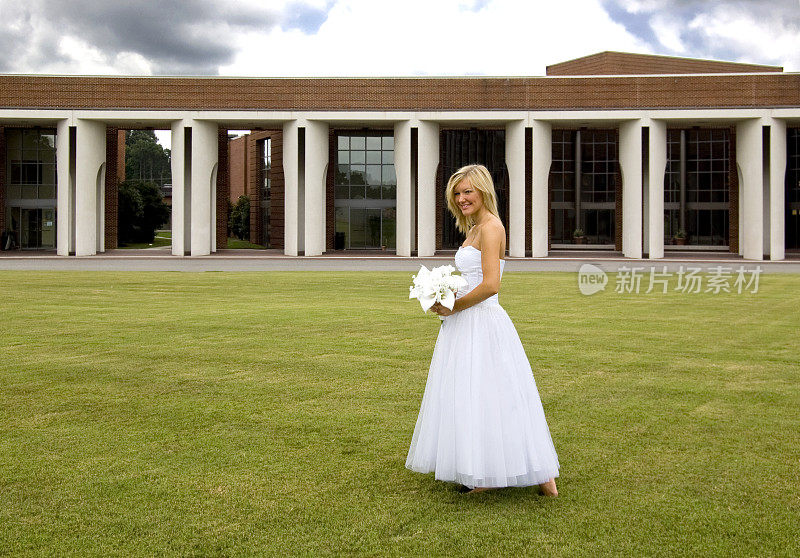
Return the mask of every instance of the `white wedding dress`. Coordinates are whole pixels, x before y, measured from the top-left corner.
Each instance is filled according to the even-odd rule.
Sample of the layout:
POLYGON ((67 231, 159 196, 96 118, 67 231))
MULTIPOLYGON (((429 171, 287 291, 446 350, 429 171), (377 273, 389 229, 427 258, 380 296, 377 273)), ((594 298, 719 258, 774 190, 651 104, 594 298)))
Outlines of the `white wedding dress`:
MULTIPOLYGON (((435 345, 423 398, 406 463, 408 469, 423 473, 435 472, 436 480, 455 482, 470 487, 530 486, 544 483, 558 475, 559 464, 530 365, 514 325, 494 295, 488 299, 444 319, 435 345)), ((482 282, 481 255, 478 249, 469 246, 458 248, 454 263, 469 284, 456 295, 461 297, 482 282)), ((505 262, 501 260, 501 277, 505 262)))

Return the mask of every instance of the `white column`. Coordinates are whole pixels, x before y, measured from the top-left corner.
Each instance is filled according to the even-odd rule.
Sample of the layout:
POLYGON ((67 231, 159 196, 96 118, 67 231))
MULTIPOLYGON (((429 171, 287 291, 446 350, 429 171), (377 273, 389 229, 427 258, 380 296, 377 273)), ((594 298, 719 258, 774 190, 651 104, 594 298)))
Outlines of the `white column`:
POLYGON ((412 240, 411 236, 413 211, 412 200, 412 189, 411 124, 409 120, 394 124, 394 164, 397 184, 396 191, 396 255, 410 258, 411 252, 412 240))
POLYGON ((525 251, 525 125, 525 121, 513 121, 506 124, 506 151, 505 156, 509 177, 509 221, 508 225, 509 237, 509 256, 514 257, 525 257, 525 251))
POLYGON ((769 251, 771 260, 783 260, 785 256, 785 178, 787 162, 787 136, 786 121, 771 119, 770 126, 769 192, 770 197, 769 214, 769 251))
POLYGON ((549 207, 548 191, 549 175, 552 159, 552 128, 550 124, 542 121, 534 120, 532 124, 532 201, 532 257, 546 257, 548 253, 549 207))
POLYGON ((191 256, 209 255, 215 248, 216 224, 215 219, 216 193, 216 180, 218 160, 218 127, 216 123, 198 120, 194 120, 190 122, 192 127, 191 138, 191 256))
POLYGON ((763 176, 762 125, 761 119, 755 118, 738 123, 736 127, 736 149, 737 163, 739 167, 741 199, 739 204, 741 209, 739 240, 741 253, 745 259, 763 260, 763 176))
POLYGON ((666 121, 651 120, 649 128, 648 207, 648 239, 649 259, 664 258, 664 180, 667 158, 666 121))
POLYGON ((620 149, 619 158, 622 175, 622 249, 624 257, 637 258, 642 258, 642 124, 640 119, 622 122, 619 129, 620 141, 620 149))
POLYGON ((75 194, 76 182, 74 162, 75 154, 70 151, 70 120, 60 120, 57 125, 56 144, 57 172, 57 254, 61 256, 67 256, 75 252, 75 225, 76 221, 75 208, 75 194))
POLYGON ((305 129, 305 179, 304 198, 305 256, 315 256, 323 254, 326 249, 326 176, 329 159, 329 125, 323 122, 313 121, 307 121, 305 129))
POLYGON ((106 134, 106 125, 101 122, 79 119, 77 123, 76 138, 76 188, 75 211, 76 215, 75 250, 77 256, 94 255, 103 249, 104 194, 105 186, 106 134))
POLYGON ((171 123, 171 165, 172 197, 171 220, 172 254, 180 257, 191 253, 191 135, 187 144, 186 131, 191 130, 182 119, 171 123))
POLYGON ((284 255, 298 256, 298 163, 298 124, 296 120, 283 124, 283 156, 282 161, 283 165, 285 190, 284 197, 284 255))
POLYGON ((436 218, 436 175, 439 162, 439 124, 434 122, 426 122, 420 121, 418 127, 418 218, 417 230, 418 236, 417 244, 419 257, 433 256, 435 252, 436 218))

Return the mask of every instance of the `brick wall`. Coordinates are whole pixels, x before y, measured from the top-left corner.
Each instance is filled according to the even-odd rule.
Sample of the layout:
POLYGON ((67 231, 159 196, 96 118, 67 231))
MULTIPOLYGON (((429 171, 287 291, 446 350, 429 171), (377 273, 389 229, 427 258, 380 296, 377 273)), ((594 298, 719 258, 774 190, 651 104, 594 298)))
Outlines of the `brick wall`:
POLYGON ((216 183, 216 209, 217 213, 216 226, 216 245, 218 250, 223 249, 227 247, 228 230, 229 191, 228 168, 228 132, 226 128, 218 128, 218 159, 216 183))
POLYGON ((600 76, 592 77, 530 77, 508 78, 469 77, 447 78, 248 78, 115 77, 0 75, 0 107, 9 108, 187 110, 474 110, 582 109, 800 106, 800 74, 774 72, 758 74, 600 76))
POLYGON ((249 135, 229 140, 227 140, 228 144, 228 177, 230 189, 230 201, 232 205, 236 203, 239 197, 248 193, 248 186, 246 174, 248 155, 249 135))
POLYGON ((619 152, 620 150, 618 130, 615 130, 616 149, 617 155, 615 181, 615 251, 622 251, 623 207, 623 186, 621 166, 619 162, 619 152))
POLYGON ((243 186, 236 184, 232 177, 231 182, 231 201, 238 199, 239 192, 243 192, 250 199, 250 242, 257 244, 262 244, 265 223, 261 206, 263 191, 262 186, 264 178, 261 157, 261 144, 267 139, 271 140, 272 164, 270 172, 271 187, 269 235, 271 248, 283 248, 284 206, 284 179, 282 163, 282 130, 262 130, 253 132, 242 138, 233 141, 244 140, 243 144, 245 152, 242 176, 243 186), (233 191, 237 192, 235 197, 233 191))
POLYGON ((118 183, 123 182, 126 178, 126 170, 125 166, 126 160, 126 129, 119 129, 117 132, 117 149, 116 153, 117 157, 117 175, 118 183))
POLYGON ((532 252, 532 164, 533 160, 532 149, 532 128, 525 128, 525 217, 524 221, 525 231, 525 254, 532 252))
POLYGON ((6 179, 6 149, 5 128, 0 126, 0 233, 6 231, 6 220, 7 216, 6 199, 7 182, 6 179))
POLYGON ((337 163, 337 150, 338 142, 336 130, 329 129, 328 145, 329 143, 328 165, 326 171, 325 217, 326 221, 326 250, 330 251, 334 249, 335 231, 335 170, 337 163))
POLYGON ((107 127, 106 134, 106 161, 105 184, 105 214, 104 241, 106 250, 118 248, 118 199, 119 173, 124 177, 124 131, 113 127, 107 127), (121 137, 119 132, 123 132, 121 137), (122 154, 120 159, 120 150, 122 154))
POLYGON ((569 75, 617 75, 715 73, 778 72, 782 71, 782 67, 708 60, 653 55, 612 52, 603 52, 548 66, 545 71, 548 76, 569 75))
POLYGON ((729 240, 729 251, 732 253, 738 253, 739 249, 739 181, 736 151, 736 127, 730 127, 729 158, 729 240))
POLYGON ((282 159, 283 151, 282 130, 269 131, 272 147, 271 192, 270 219, 270 247, 284 249, 284 218, 285 196, 284 175, 282 159))

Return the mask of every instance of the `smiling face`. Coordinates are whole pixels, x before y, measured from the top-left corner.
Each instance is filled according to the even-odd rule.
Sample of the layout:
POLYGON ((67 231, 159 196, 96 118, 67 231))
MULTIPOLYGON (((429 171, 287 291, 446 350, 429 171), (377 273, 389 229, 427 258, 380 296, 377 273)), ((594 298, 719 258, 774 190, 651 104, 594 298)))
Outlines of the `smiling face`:
POLYGON ((471 185, 469 178, 465 177, 461 182, 454 187, 453 192, 455 202, 464 216, 473 217, 480 211, 483 206, 483 200, 482 193, 471 185))

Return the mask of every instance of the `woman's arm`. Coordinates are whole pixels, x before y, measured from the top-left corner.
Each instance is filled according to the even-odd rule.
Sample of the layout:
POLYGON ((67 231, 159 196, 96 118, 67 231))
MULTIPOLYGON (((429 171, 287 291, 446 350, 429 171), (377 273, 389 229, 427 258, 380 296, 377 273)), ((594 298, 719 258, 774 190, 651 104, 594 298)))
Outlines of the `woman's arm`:
POLYGON ((481 262, 483 279, 481 283, 463 297, 456 299, 452 312, 438 303, 431 309, 438 314, 444 316, 463 310, 483 301, 499 292, 501 276, 500 271, 500 260, 499 256, 504 236, 503 226, 499 223, 488 223, 482 227, 480 240, 481 262))

